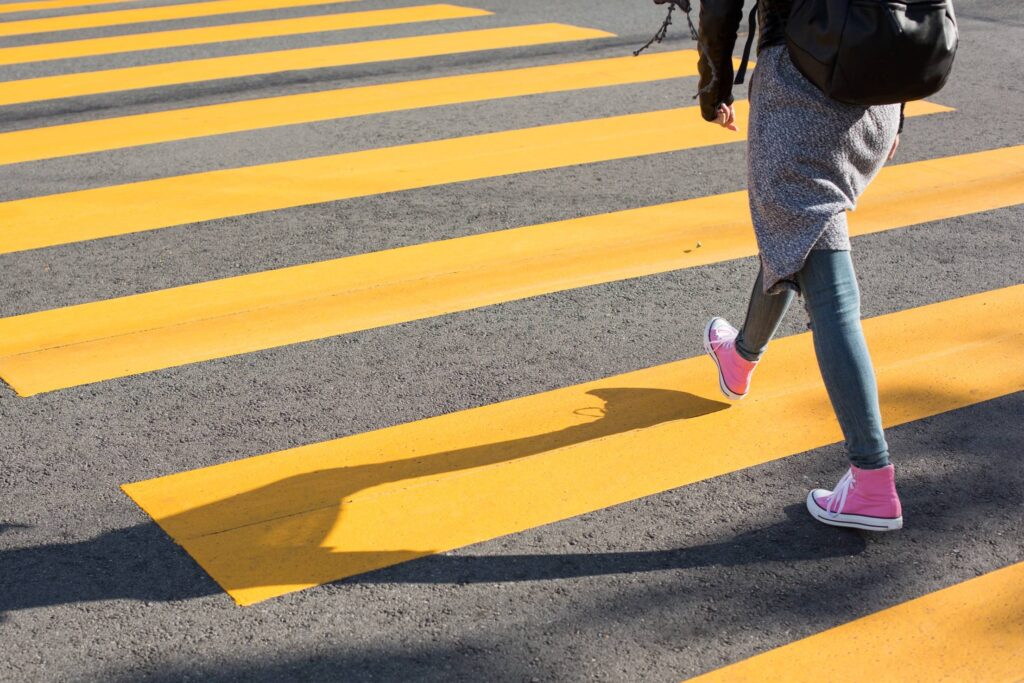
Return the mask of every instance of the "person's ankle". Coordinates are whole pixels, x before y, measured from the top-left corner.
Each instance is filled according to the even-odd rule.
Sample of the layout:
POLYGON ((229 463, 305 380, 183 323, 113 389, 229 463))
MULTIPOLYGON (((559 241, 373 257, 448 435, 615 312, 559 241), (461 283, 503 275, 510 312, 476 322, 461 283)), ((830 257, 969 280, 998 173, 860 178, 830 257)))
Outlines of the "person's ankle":
POLYGON ((882 469, 892 464, 887 456, 881 459, 871 460, 865 462, 861 462, 851 459, 850 463, 858 469, 868 471, 882 469))
POLYGON ((743 341, 742 332, 737 337, 735 343, 735 349, 738 355, 743 359, 749 362, 757 363, 760 360, 761 354, 748 351, 743 345, 743 341))

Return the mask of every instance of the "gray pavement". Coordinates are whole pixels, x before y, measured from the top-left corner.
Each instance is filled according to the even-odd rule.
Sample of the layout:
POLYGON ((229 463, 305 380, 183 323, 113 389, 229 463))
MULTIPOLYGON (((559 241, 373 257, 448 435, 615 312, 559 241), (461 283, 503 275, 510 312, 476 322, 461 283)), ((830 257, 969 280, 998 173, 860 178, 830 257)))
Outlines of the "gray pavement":
MULTIPOLYGON (((713 312, 740 319, 757 264, 743 260, 575 290, 477 310, 25 398, 0 388, 0 681, 98 680, 679 680, 1024 559, 1023 393, 889 430, 908 519, 905 531, 882 538, 818 527, 801 510, 806 488, 834 481, 845 457, 835 445, 544 527, 240 609, 117 488, 124 483, 397 424, 697 355, 700 329, 713 312)), ((0 315, 6 316, 357 253, 741 189, 744 146, 735 144, 277 211, 0 257, 0 315)), ((645 2, 467 2, 496 12, 489 17, 0 68, 0 80, 328 43, 552 21, 610 30, 616 39, 291 73, 0 108, 0 131, 298 92, 628 54, 656 29, 664 13, 645 2)), ((691 104, 692 79, 480 103, 243 133, 0 168, 0 201, 164 176, 691 104)), ((1024 207, 1014 207, 855 239, 854 248, 868 317, 1024 282, 1024 207)), ((962 46, 953 80, 935 100, 958 111, 909 121, 898 161, 907 162, 1022 143, 1024 94, 1016 73, 1024 31, 1024 10, 1016 0, 958 1, 962 46)), ((413 4, 370 0, 354 4, 259 13, 261 19, 413 4)), ((147 26, 162 29, 227 23, 220 17, 147 26)), ((807 322, 795 307, 780 334, 797 334, 807 322)), ((692 46, 679 25, 661 50, 692 46)), ((47 36, 62 39, 124 33, 113 28, 47 36)), ((0 39, 0 47, 44 40, 35 36, 0 39)))

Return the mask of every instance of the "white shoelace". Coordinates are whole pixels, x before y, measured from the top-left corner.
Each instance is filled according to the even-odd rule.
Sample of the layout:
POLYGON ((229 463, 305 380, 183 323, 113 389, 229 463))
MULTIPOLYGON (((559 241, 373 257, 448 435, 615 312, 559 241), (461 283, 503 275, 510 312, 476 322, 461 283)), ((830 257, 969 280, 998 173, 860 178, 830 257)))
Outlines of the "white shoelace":
POLYGON ((833 517, 837 516, 842 513, 850 490, 855 486, 855 479, 851 468, 840 480, 830 495, 827 510, 829 515, 833 517))
POLYGON ((738 332, 722 325, 721 327, 714 328, 717 337, 711 341, 712 349, 716 350, 734 341, 738 334, 738 332))

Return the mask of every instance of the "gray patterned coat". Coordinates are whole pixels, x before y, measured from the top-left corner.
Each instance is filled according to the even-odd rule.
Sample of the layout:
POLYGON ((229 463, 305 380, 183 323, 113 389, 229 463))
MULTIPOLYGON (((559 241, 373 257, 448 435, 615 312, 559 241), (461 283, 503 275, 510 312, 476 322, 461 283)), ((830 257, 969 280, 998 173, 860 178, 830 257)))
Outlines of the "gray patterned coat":
POLYGON ((766 292, 777 292, 781 288, 796 288, 793 276, 800 271, 811 249, 850 250, 846 211, 853 210, 859 195, 883 166, 900 124, 900 105, 868 106, 847 105, 826 97, 794 67, 784 45, 761 49, 751 82, 748 145, 748 182, 751 214, 760 251, 766 292))

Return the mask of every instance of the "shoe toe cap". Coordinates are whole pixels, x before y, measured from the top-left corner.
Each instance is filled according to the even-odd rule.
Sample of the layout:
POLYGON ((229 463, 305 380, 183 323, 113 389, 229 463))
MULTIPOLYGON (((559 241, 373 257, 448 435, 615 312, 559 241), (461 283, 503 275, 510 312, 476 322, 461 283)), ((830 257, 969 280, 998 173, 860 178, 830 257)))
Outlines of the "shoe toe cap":
POLYGON ((829 490, 819 488, 809 491, 807 498, 807 503, 810 508, 812 506, 822 511, 826 510, 825 506, 821 502, 833 492, 829 490))

